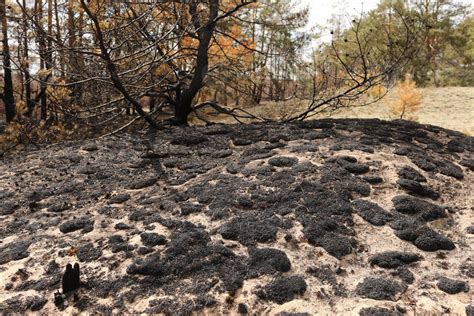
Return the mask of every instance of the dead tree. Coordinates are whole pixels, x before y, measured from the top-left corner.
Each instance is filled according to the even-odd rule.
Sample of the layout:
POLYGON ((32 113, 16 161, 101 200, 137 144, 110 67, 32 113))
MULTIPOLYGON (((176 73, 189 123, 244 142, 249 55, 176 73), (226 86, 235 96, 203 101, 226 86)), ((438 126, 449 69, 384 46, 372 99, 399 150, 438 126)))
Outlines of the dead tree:
POLYGON ((8 23, 7 16, 5 0, 0 0, 0 13, 2 28, 2 47, 4 78, 4 82, 3 101, 5 106, 5 110, 6 118, 7 123, 12 121, 15 117, 15 105, 13 85, 11 66, 11 61, 9 45, 8 23))

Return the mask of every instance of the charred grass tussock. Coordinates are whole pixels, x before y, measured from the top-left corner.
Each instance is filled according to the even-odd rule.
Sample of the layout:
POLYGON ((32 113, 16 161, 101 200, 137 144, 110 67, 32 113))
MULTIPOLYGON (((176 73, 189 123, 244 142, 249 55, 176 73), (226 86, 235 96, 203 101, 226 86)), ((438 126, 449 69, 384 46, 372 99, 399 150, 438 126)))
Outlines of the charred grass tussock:
MULTIPOLYGON (((389 302, 404 299, 402 294, 417 289, 422 281, 432 283, 444 292, 463 294, 468 285, 465 280, 435 279, 424 270, 425 265, 440 260, 435 254, 444 251, 467 262, 462 271, 467 276, 470 270, 463 246, 452 231, 459 230, 459 218, 467 213, 448 212, 450 206, 464 207, 461 193, 469 191, 471 171, 466 164, 474 149, 469 138, 441 128, 402 121, 386 122, 375 120, 323 120, 298 123, 199 127, 185 129, 193 137, 186 137, 182 129, 169 129, 146 141, 131 135, 120 139, 104 138, 90 146, 81 142, 58 145, 5 159, 0 167, 0 224, 0 273, 7 285, 1 289, 0 308, 6 312, 57 311, 53 301, 65 264, 78 261, 81 265, 81 283, 75 294, 63 302, 65 311, 103 312, 116 309, 126 312, 164 313, 168 314, 231 310, 257 312, 303 301, 307 308, 317 296, 331 310, 330 296, 350 302, 355 296, 389 302), (400 185, 397 180, 412 181, 438 194, 437 200, 400 185), (369 234, 385 236, 386 240, 366 240, 369 234), (447 142, 456 138, 456 152, 447 142)), ((375 311, 367 309, 360 313, 368 315, 375 311)), ((447 279, 453 274, 449 270, 444 272, 447 279)))

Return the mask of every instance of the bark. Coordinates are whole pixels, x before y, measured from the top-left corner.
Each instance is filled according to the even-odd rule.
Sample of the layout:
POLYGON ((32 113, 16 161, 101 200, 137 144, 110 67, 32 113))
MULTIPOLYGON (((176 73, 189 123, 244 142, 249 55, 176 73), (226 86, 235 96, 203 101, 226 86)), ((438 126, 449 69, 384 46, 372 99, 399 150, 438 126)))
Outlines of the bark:
POLYGON ((192 104, 193 100, 203 85, 206 76, 208 72, 209 60, 209 47, 215 28, 218 12, 219 0, 210 0, 210 4, 208 20, 204 26, 201 26, 197 10, 198 1, 192 1, 190 4, 190 13, 193 20, 194 26, 197 31, 199 42, 198 46, 196 63, 192 79, 190 85, 182 92, 181 96, 176 105, 175 110, 175 125, 187 125, 187 117, 192 111, 192 104))
POLYGON ((3 51, 2 49, 3 57, 4 81, 3 102, 4 100, 6 119, 7 123, 11 122, 15 117, 15 105, 13 85, 11 66, 10 53, 8 39, 8 23, 7 19, 6 10, 5 0, 0 0, 0 14, 2 26, 3 43, 3 51))
POLYGON ((223 94, 224 100, 224 105, 227 106, 228 104, 228 98, 227 89, 228 91, 227 87, 227 83, 224 83, 224 90, 223 94))
POLYGON ((23 12, 23 31, 24 35, 23 40, 23 45, 24 53, 23 57, 26 63, 23 67, 24 76, 25 80, 24 79, 25 93, 25 99, 27 106, 28 111, 26 115, 29 117, 31 116, 34 109, 35 104, 31 97, 31 78, 29 70, 29 53, 28 36, 27 31, 28 33, 28 18, 26 12, 26 0, 23 0, 22 3, 23 8, 25 8, 23 12))
MULTIPOLYGON (((57 0, 54 0, 54 9, 56 25, 56 39, 57 43, 61 43, 61 29, 59 17, 59 13, 57 0)), ((64 50, 58 52, 60 67, 61 79, 64 79, 65 75, 65 61, 64 50)))
MULTIPOLYGON (((75 48, 82 46, 82 36, 84 23, 83 19, 84 19, 83 11, 79 12, 79 17, 76 19, 74 15, 74 11, 73 4, 75 3, 69 0, 67 8, 67 46, 69 50, 64 57, 67 61, 67 65, 65 68, 67 74, 66 76, 68 83, 74 82, 80 78, 79 74, 84 70, 84 65, 83 54, 74 53, 75 48)), ((82 103, 82 89, 80 84, 73 84, 71 88, 73 92, 74 102, 78 103, 82 103)))
POLYGON ((48 0, 48 18, 47 39, 47 45, 46 64, 46 68, 48 69, 52 69, 54 65, 53 64, 53 36, 52 32, 53 24, 52 25, 53 13, 52 0, 48 0))
MULTIPOLYGON (((68 45, 69 49, 74 49, 76 46, 76 34, 74 16, 74 12, 72 6, 72 2, 68 3, 67 13, 68 19, 67 18, 68 38, 68 45)), ((67 71, 70 78, 67 79, 71 82, 75 79, 72 76, 72 74, 75 70, 74 54, 70 51, 68 58, 69 58, 67 71)))
MULTIPOLYGON (((37 33, 38 44, 39 48, 40 62, 40 68, 43 72, 46 68, 46 61, 47 57, 46 56, 47 50, 46 35, 44 31, 40 26, 43 15, 42 0, 35 0, 35 9, 36 25, 38 26, 37 33)), ((39 96, 41 104, 41 119, 46 121, 47 117, 47 100, 46 89, 47 87, 45 82, 46 78, 40 78, 41 81, 40 86, 40 92, 39 96)))
MULTIPOLYGON (((52 0, 47 0, 48 8, 47 15, 48 19, 46 44, 47 42, 46 63, 46 70, 50 70, 54 69, 53 50, 53 13, 53 9, 52 0)), ((57 108, 55 104, 50 104, 51 109, 50 110, 54 115, 56 121, 58 117, 57 108)), ((45 102, 47 102, 47 95, 45 90, 44 94, 45 102)))

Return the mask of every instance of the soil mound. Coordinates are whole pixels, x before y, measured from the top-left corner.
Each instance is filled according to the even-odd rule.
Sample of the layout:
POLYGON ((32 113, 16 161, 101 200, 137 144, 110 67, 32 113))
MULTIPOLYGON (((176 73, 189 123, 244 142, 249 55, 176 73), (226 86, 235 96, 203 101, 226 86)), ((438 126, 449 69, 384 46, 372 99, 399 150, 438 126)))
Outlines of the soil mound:
POLYGON ((470 305, 474 273, 473 238, 474 141, 472 137, 437 127, 401 121, 387 122, 376 120, 320 120, 289 124, 214 125, 209 127, 173 128, 142 136, 134 135, 62 144, 4 159, 0 164, 0 307, 2 313, 22 313, 32 311, 47 313, 155 313, 189 315, 194 313, 271 314, 357 314, 452 313, 465 314, 474 309, 470 305), (64 295, 59 294, 66 265, 80 264, 80 285, 64 295))

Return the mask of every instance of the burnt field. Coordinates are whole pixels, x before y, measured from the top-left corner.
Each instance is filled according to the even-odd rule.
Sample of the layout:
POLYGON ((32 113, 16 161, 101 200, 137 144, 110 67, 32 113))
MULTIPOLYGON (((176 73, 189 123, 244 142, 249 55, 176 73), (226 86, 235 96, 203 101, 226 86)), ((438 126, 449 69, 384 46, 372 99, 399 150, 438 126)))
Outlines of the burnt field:
POLYGON ((442 128, 403 121, 329 119, 291 124, 216 125, 208 127, 174 128, 143 136, 133 135, 61 144, 3 159, 0 165, 0 255, 0 310, 6 313, 40 311, 44 313, 113 312, 183 314, 201 313, 316 313, 320 312, 371 315, 375 313, 467 313, 470 309, 474 271, 472 252, 474 226, 473 211, 474 138, 442 128), (66 264, 80 264, 81 285, 55 302, 66 264))

